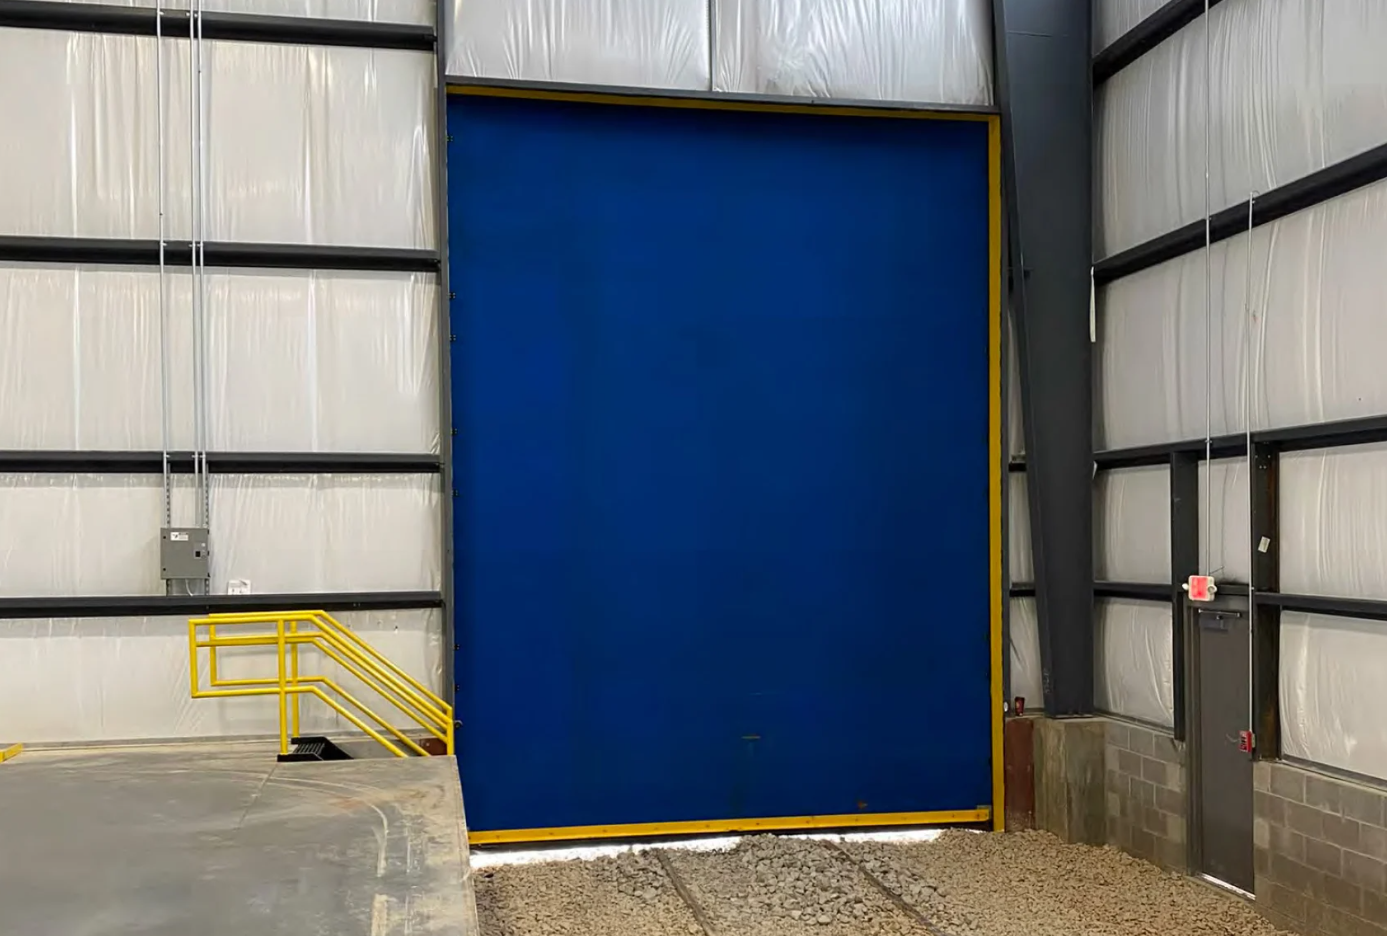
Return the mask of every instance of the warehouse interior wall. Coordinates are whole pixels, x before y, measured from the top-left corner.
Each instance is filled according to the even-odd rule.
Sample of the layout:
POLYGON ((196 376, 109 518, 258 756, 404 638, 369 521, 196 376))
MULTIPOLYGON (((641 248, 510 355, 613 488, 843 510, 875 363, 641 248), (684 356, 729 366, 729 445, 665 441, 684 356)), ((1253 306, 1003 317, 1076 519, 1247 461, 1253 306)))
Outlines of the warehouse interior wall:
MULTIPOLYGON (((177 594, 160 576, 160 527, 198 525, 204 499, 211 544, 209 595, 293 596, 294 606, 352 594, 366 610, 342 612, 341 619, 434 689, 443 690, 445 637, 440 424, 437 62, 433 52, 350 45, 233 41, 0 26, 0 119, 12 144, 0 152, 0 496, 0 721, 5 735, 33 743, 263 735, 277 732, 277 708, 271 699, 190 700, 187 613, 120 614, 120 606, 147 595, 150 611, 177 594), (151 256, 162 235, 170 253, 196 240, 264 255, 274 266, 131 262, 122 252, 151 256), (164 480, 159 454, 200 451, 247 466, 206 476, 180 470, 164 480), (92 245, 93 259, 61 260, 92 245)), ((202 11, 432 26, 433 4, 410 0, 206 0, 202 11)), ((232 673, 272 675, 275 653, 244 650, 224 655, 232 673)), ((306 729, 337 732, 349 726, 322 706, 304 705, 306 729)), ((304 660, 374 706, 380 701, 327 660, 304 660)), ((152 1, 111 4, 150 10, 152 1)))
MULTIPOLYGON (((297 19, 310 39, 200 40, 154 24, 155 0, 97 0, 134 16, 117 29, 0 26, 0 85, 21 91, 0 99, 0 116, 14 145, 0 154, 0 456, 0 705, 6 733, 34 743, 271 734, 276 713, 252 700, 189 702, 184 614, 157 612, 171 597, 158 569, 160 527, 197 523, 204 508, 211 539, 210 597, 316 596, 343 603, 342 619, 443 693, 450 677, 448 460, 446 270, 439 96, 449 82, 507 81, 972 107, 992 104, 992 52, 988 0, 872 3, 865 0, 634 0, 434 3, 430 0, 167 0, 162 11, 200 11, 233 31, 238 14, 297 19), (339 20, 374 26, 350 40, 310 38, 339 20), (191 268, 189 242, 207 243, 206 264, 191 268), (56 699, 45 711, 24 703, 40 688, 56 699), (198 452, 213 466, 199 493, 198 452), (154 248, 163 237, 171 259, 161 266, 154 248), (167 484, 159 466, 165 453, 174 467, 167 484)), ((335 715, 313 727, 343 730, 335 715)), ((245 667, 267 666, 246 650, 245 667)))
MULTIPOLYGON (((1384 286, 1380 256, 1387 243, 1387 188, 1374 182, 1098 287, 1095 451, 1106 451, 1387 415, 1387 397, 1373 350, 1383 341, 1378 299, 1384 286)), ((1379 53, 1387 37, 1387 12, 1381 4, 1351 0, 1225 0, 1096 88, 1099 261, 1205 217, 1205 146, 1209 151, 1208 210, 1217 213, 1387 143, 1387 66, 1379 53), (1206 73, 1206 41, 1216 70, 1206 73)), ((1387 600, 1383 449, 1379 444, 1282 453, 1280 457, 1280 590, 1284 593, 1387 600)), ((1281 720, 1285 755, 1387 781, 1387 724, 1364 725, 1353 713, 1372 710, 1368 676, 1387 677, 1387 625, 1347 617, 1287 612, 1281 622, 1281 720)), ((1168 582, 1169 562, 1154 553, 1153 543, 1169 542, 1169 508, 1164 494, 1138 494, 1134 478, 1162 467, 1098 472, 1097 579, 1126 582, 1168 582)), ((1246 585, 1251 578, 1252 546, 1247 456, 1209 460, 1200 465, 1201 567, 1221 581, 1246 585)), ((1133 673, 1132 686, 1170 679, 1146 665, 1133 673)))
POLYGON ((680 91, 981 106, 993 101, 991 18, 988 0, 716 0, 473 0, 453 4, 447 75, 466 81, 510 80, 680 91))
POLYGON ((1387 723, 1375 715, 1375 689, 1387 676, 1387 434, 1387 396, 1374 350, 1382 345, 1383 250, 1387 247, 1387 65, 1380 53, 1387 38, 1387 8, 1373 0, 1222 0, 1205 13, 1192 2, 1177 30, 1154 29, 1167 5, 1095 0, 1096 53, 1121 41, 1138 53, 1095 86, 1095 574, 1099 709, 1183 740, 1183 575, 1211 573, 1225 593, 1249 596, 1252 690, 1246 725, 1255 731, 1255 856, 1257 905, 1278 923, 1303 932, 1379 931, 1387 874, 1382 808, 1387 801, 1387 723), (1184 524, 1191 497, 1197 498, 1197 525, 1184 524))
MULTIPOLYGON (((225 12, 269 16, 292 16, 374 22, 432 25, 434 21, 434 0, 201 0, 201 8, 207 12, 225 12)), ((148 0, 52 0, 52 2, 87 3, 121 7, 146 8, 153 6, 148 0)), ((199 0, 167 0, 160 5, 167 10, 187 10, 196 5, 199 0)))

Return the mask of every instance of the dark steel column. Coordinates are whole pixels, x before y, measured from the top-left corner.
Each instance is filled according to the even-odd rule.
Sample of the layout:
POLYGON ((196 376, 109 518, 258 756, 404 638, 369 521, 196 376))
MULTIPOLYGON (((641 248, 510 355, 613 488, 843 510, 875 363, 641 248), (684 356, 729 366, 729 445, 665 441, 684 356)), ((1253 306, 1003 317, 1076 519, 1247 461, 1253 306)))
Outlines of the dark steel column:
POLYGON ((1250 482, 1251 498, 1252 578, 1253 600, 1249 604, 1252 626, 1252 729, 1255 733, 1257 759, 1277 759, 1280 755, 1279 712, 1279 655, 1281 607, 1255 601, 1257 594, 1279 592, 1279 565, 1278 488, 1279 452, 1274 444, 1254 442, 1250 482))
POLYGON ((1090 4, 1073 0, 993 0, 997 99, 1002 114, 1011 306, 1016 325, 1030 497, 1030 508, 1046 713, 1061 717, 1093 713, 1092 462, 1091 352, 1089 314, 1092 258, 1090 4))
POLYGON ((448 118, 447 62, 449 52, 449 14, 453 4, 438 0, 435 12, 435 48, 436 82, 434 106, 434 173, 435 187, 434 198, 438 264, 438 295, 436 333, 439 374, 439 451, 441 456, 439 493, 443 611, 443 683, 440 694, 450 704, 454 704, 456 693, 455 674, 456 632, 454 552, 454 435, 452 399, 451 353, 452 349, 447 162, 449 137, 448 118))
POLYGON ((1199 478, 1200 455, 1194 452, 1177 452, 1170 455, 1169 474, 1171 516, 1171 587, 1174 702, 1174 738, 1181 741, 1186 739, 1187 683, 1187 629, 1185 625, 1185 586, 1190 576, 1199 574, 1200 536, 1199 478))

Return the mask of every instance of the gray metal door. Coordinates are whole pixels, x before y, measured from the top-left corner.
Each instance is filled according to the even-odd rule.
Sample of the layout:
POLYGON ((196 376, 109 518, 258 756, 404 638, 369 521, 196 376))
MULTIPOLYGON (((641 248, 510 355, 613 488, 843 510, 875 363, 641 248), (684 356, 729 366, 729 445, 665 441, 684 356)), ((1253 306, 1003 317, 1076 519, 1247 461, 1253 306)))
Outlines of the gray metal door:
POLYGON ((1250 726, 1250 622, 1245 600, 1225 600, 1193 610, 1191 624, 1196 694, 1193 706, 1191 764, 1195 826, 1192 832, 1195 868, 1210 877, 1250 893, 1254 888, 1253 806, 1253 755, 1241 750, 1242 732, 1250 726))

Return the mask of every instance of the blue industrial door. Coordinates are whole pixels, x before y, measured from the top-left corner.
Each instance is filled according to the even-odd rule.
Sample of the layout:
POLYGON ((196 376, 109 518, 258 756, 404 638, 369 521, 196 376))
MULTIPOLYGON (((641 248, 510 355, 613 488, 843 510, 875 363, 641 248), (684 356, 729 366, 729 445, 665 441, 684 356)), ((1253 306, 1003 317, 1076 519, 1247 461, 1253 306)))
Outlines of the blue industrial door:
POLYGON ((479 842, 585 833, 731 828, 751 817, 784 825, 960 811, 982 817, 992 800, 989 292, 989 126, 982 122, 756 112, 460 95, 450 103, 449 185, 455 501, 458 750, 471 827, 479 842))

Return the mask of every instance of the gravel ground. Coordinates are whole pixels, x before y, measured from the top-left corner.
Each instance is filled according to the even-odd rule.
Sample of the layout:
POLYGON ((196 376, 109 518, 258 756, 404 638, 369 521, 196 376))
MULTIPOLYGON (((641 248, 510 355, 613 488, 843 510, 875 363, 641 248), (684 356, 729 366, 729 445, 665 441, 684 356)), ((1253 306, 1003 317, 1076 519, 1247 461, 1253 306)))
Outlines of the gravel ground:
POLYGON ((689 908, 677 894, 653 852, 627 853, 612 858, 504 866, 479 870, 474 877, 481 936, 681 936, 703 932, 689 908))
POLYGON ((872 843, 845 843, 844 849, 953 936, 1275 936, 1279 931, 1259 916, 1249 904, 1190 878, 1169 873, 1112 849, 1065 845, 1045 832, 998 836, 949 831, 934 842, 903 846, 872 843))
POLYGON ((716 936, 797 936, 811 932, 820 936, 854 936, 866 933, 896 936, 920 933, 919 926, 870 883, 843 853, 825 842, 801 839, 763 836, 746 839, 732 852, 668 852, 668 861, 707 915, 716 936))
POLYGON ((1167 873, 1114 850, 1065 845, 1043 833, 997 836, 952 831, 928 843, 829 842, 798 838, 764 836, 746 839, 731 851, 664 850, 624 853, 614 858, 493 867, 477 872, 476 887, 482 936, 686 936, 705 932, 663 868, 662 861, 672 870, 717 936, 931 936, 914 913, 927 920, 939 936, 1275 936, 1278 932, 1245 903, 1195 881, 1167 873), (873 878, 894 892, 913 912, 902 909, 874 885, 873 878))

